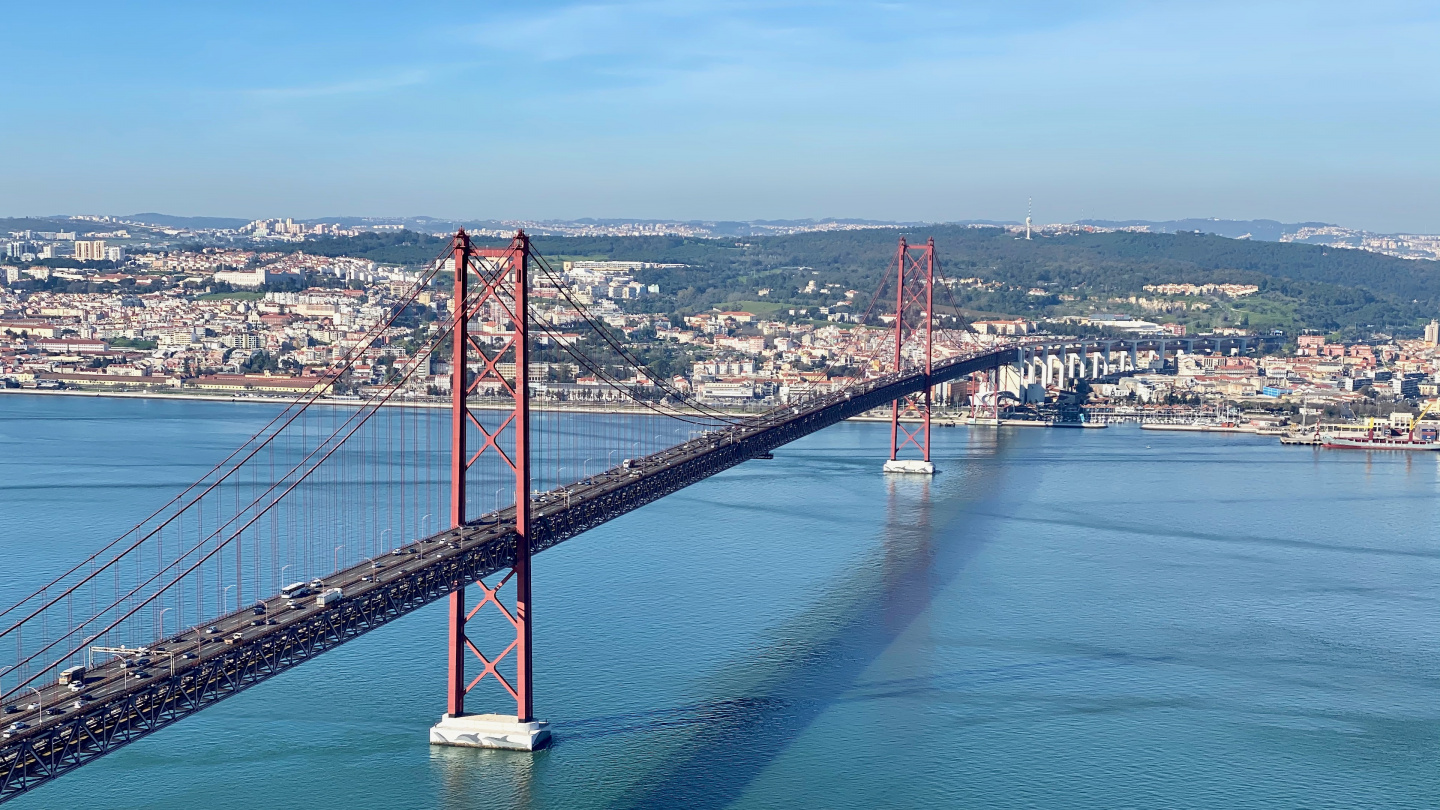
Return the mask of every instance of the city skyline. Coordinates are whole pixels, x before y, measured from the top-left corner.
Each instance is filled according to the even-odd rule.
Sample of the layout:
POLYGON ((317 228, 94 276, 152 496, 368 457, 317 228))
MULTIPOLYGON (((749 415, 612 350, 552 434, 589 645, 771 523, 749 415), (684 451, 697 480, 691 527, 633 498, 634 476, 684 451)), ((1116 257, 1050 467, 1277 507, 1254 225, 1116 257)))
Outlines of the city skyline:
MULTIPOLYGON (((1030 237, 1032 230, 1040 236, 1123 231, 1158 234, 1195 232, 1235 239, 1269 242, 1292 242, 1381 253, 1405 259, 1440 260, 1440 234, 1380 233, 1323 222, 1282 223, 1272 220, 1243 221, 1202 218, 1162 221, 1136 220, 1086 220, 1064 223, 976 220, 947 223, 905 222, 852 219, 751 220, 740 221, 591 218, 572 220, 473 220, 426 217, 323 217, 298 220, 290 217, 262 217, 247 221, 236 218, 188 217, 154 213, 126 215, 62 215, 0 221, 9 224, 11 241, 2 243, 4 256, 29 261, 63 258, 98 259, 84 251, 73 229, 105 235, 105 228, 119 226, 128 245, 153 248, 172 240, 235 244, 236 240, 302 241, 319 238, 354 237, 366 232, 410 231, 445 237, 460 227, 479 237, 505 238, 522 229, 536 236, 600 237, 615 236, 660 236, 726 239, 815 232, 944 227, 999 228, 1030 237)), ((118 256, 122 247, 111 246, 118 256)))
POLYGON ((1381 233, 1440 231, 1433 143, 1437 134, 1435 10, 1417 3, 1317 4, 1301 13, 1279 3, 1190 7, 1103 4, 1079 10, 1057 4, 948 6, 797 3, 773 6, 551 3, 512 13, 433 4, 401 14, 376 6, 309 6, 277 20, 260 10, 76 5, 62 41, 43 33, 53 24, 48 8, 10 11, 12 69, 0 84, 26 111, 0 127, 8 181, 0 192, 0 212, 181 210, 206 215, 248 217, 283 209, 298 217, 428 211, 466 218, 568 219, 587 216, 717 220, 846 217, 908 221, 1021 220, 1032 195, 1038 220, 1214 217, 1332 222, 1381 233), (75 119, 77 99, 90 111, 75 119))

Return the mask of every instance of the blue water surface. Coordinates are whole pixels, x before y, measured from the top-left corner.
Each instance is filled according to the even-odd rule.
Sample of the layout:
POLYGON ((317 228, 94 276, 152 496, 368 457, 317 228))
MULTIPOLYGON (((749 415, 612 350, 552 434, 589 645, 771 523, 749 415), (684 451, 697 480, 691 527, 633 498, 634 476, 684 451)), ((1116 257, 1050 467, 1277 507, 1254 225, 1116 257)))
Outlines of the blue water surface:
MULTIPOLYGON (((1440 507, 1440 457, 1280 447, 1272 438, 1137 430, 937 429, 933 481, 882 476, 888 426, 847 422, 650 505, 536 557, 535 612, 536 711, 555 727, 556 744, 537 754, 429 747, 426 732, 443 711, 445 611, 437 603, 15 801, 13 808, 490 808, 1107 808, 1440 807, 1440 507)), ((269 419, 266 405, 0 395, 0 595, 5 602, 129 526, 269 419)), ((514 710, 493 693, 472 695, 471 710, 514 710)))

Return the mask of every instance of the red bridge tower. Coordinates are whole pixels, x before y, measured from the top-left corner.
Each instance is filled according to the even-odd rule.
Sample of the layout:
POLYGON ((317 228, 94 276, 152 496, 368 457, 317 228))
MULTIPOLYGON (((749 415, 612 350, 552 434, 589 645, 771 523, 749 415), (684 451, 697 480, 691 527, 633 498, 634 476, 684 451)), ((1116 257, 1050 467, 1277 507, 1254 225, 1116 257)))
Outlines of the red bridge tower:
MULTIPOLYGON (((909 247, 903 235, 899 241, 893 266, 897 281, 894 345, 894 369, 896 373, 921 364, 927 377, 933 372, 934 279, 936 270, 935 242, 931 237, 923 247, 909 247)), ((885 472, 933 474, 935 469, 930 457, 932 387, 927 385, 923 392, 892 403, 890 456, 884 467, 885 472), (908 446, 923 456, 919 459, 898 457, 908 446)))
POLYGON ((492 585, 476 581, 484 597, 467 611, 464 582, 449 597, 447 713, 431 731, 431 744, 535 750, 550 740, 549 725, 534 718, 532 689, 530 540, 531 536, 527 302, 530 241, 521 230, 505 248, 476 248, 462 228, 455 237, 453 259, 455 282, 452 310, 454 314, 452 372, 451 526, 458 529, 466 524, 466 473, 487 453, 498 457, 500 470, 514 472, 516 542, 511 569, 492 585), (514 629, 514 639, 491 659, 485 655, 466 633, 467 623, 489 605, 514 629), (466 714, 465 695, 487 678, 493 678, 516 703, 515 714, 466 714), (467 400, 485 382, 510 394, 514 408, 503 411, 472 411, 467 400), (470 321, 483 312, 509 329, 497 347, 492 343, 488 352, 469 330, 470 321), (466 660, 473 656, 481 666, 480 674, 466 682, 466 660), (513 611, 502 602, 500 589, 513 582, 513 611), (502 674, 501 663, 513 660, 513 681, 502 674), (515 369, 509 380, 498 369, 503 364, 515 369), (472 273, 478 282, 474 292, 469 288, 472 273), (512 452, 503 447, 507 435, 512 452))

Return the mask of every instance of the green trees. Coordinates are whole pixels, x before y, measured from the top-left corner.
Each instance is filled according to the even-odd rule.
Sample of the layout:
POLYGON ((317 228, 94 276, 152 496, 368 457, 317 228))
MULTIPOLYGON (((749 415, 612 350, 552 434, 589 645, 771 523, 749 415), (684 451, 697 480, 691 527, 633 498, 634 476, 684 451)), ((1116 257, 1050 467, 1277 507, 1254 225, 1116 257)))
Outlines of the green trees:
POLYGON ((112 338, 107 341, 108 345, 112 348, 129 348, 146 351, 154 350, 158 345, 158 341, 154 340, 133 339, 120 337, 121 338, 112 338))
MULTIPOLYGON (((1440 312, 1440 262, 1405 260, 1357 250, 1235 239, 1199 234, 1085 233, 1020 240, 1002 229, 945 225, 905 230, 912 240, 934 236, 946 278, 976 278, 999 285, 951 287, 936 309, 954 304, 971 312, 1040 317, 1065 311, 1067 297, 1103 307, 1109 298, 1142 295, 1146 283, 1236 283, 1257 285, 1261 291, 1228 321, 1258 328, 1320 329, 1353 335, 1369 330, 1408 332, 1440 312)), ((810 307, 834 305, 846 290, 857 290, 856 311, 862 313, 890 265, 900 229, 868 229, 732 239, 677 237, 535 237, 532 244, 557 269, 562 256, 687 265, 643 270, 635 275, 642 284, 659 284, 661 295, 625 304, 636 312, 693 313, 734 301, 753 300, 759 288, 772 290, 765 300, 810 307), (818 282, 815 292, 800 293, 811 280, 818 282)), ((307 241, 292 247, 311 254, 364 257, 379 262, 419 265, 436 258, 446 240, 409 231, 307 241)), ((1211 324, 1207 317, 1187 319, 1199 327, 1211 324)))
POLYGON ((278 360, 267 351, 261 350, 255 353, 247 360, 239 365, 240 373, 255 374, 268 372, 276 373, 281 371, 281 366, 278 360))

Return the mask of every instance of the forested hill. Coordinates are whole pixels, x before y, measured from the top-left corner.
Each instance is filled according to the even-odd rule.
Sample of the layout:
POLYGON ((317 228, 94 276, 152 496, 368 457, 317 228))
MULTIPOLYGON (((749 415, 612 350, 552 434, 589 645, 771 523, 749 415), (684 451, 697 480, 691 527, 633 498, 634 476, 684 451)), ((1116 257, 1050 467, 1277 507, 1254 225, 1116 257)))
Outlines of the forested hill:
MULTIPOLYGON (((1114 299, 1143 294, 1144 284, 1226 282, 1258 285, 1263 292, 1243 302, 1218 304, 1205 315, 1180 318, 1201 327, 1225 322, 1291 329, 1411 331, 1440 313, 1440 262, 1405 260, 1368 252, 1299 244, 1238 240, 1202 234, 1099 233, 1020 239, 998 228, 941 226, 904 232, 912 244, 934 237, 945 276, 1000 282, 1001 289, 958 288, 960 306, 976 312, 1037 316, 1123 308, 1114 299)), ((662 297, 649 306, 691 311, 756 298, 759 289, 771 288, 767 300, 800 303, 825 303, 827 296, 803 296, 796 291, 812 279, 868 293, 874 290, 902 232, 894 229, 870 229, 723 240, 673 237, 536 237, 534 246, 548 257, 626 260, 688 264, 690 268, 647 271, 640 280, 661 285, 662 297)), ((445 240, 410 232, 308 242, 295 249, 331 255, 358 255, 385 262, 420 263, 442 252, 445 240)))

